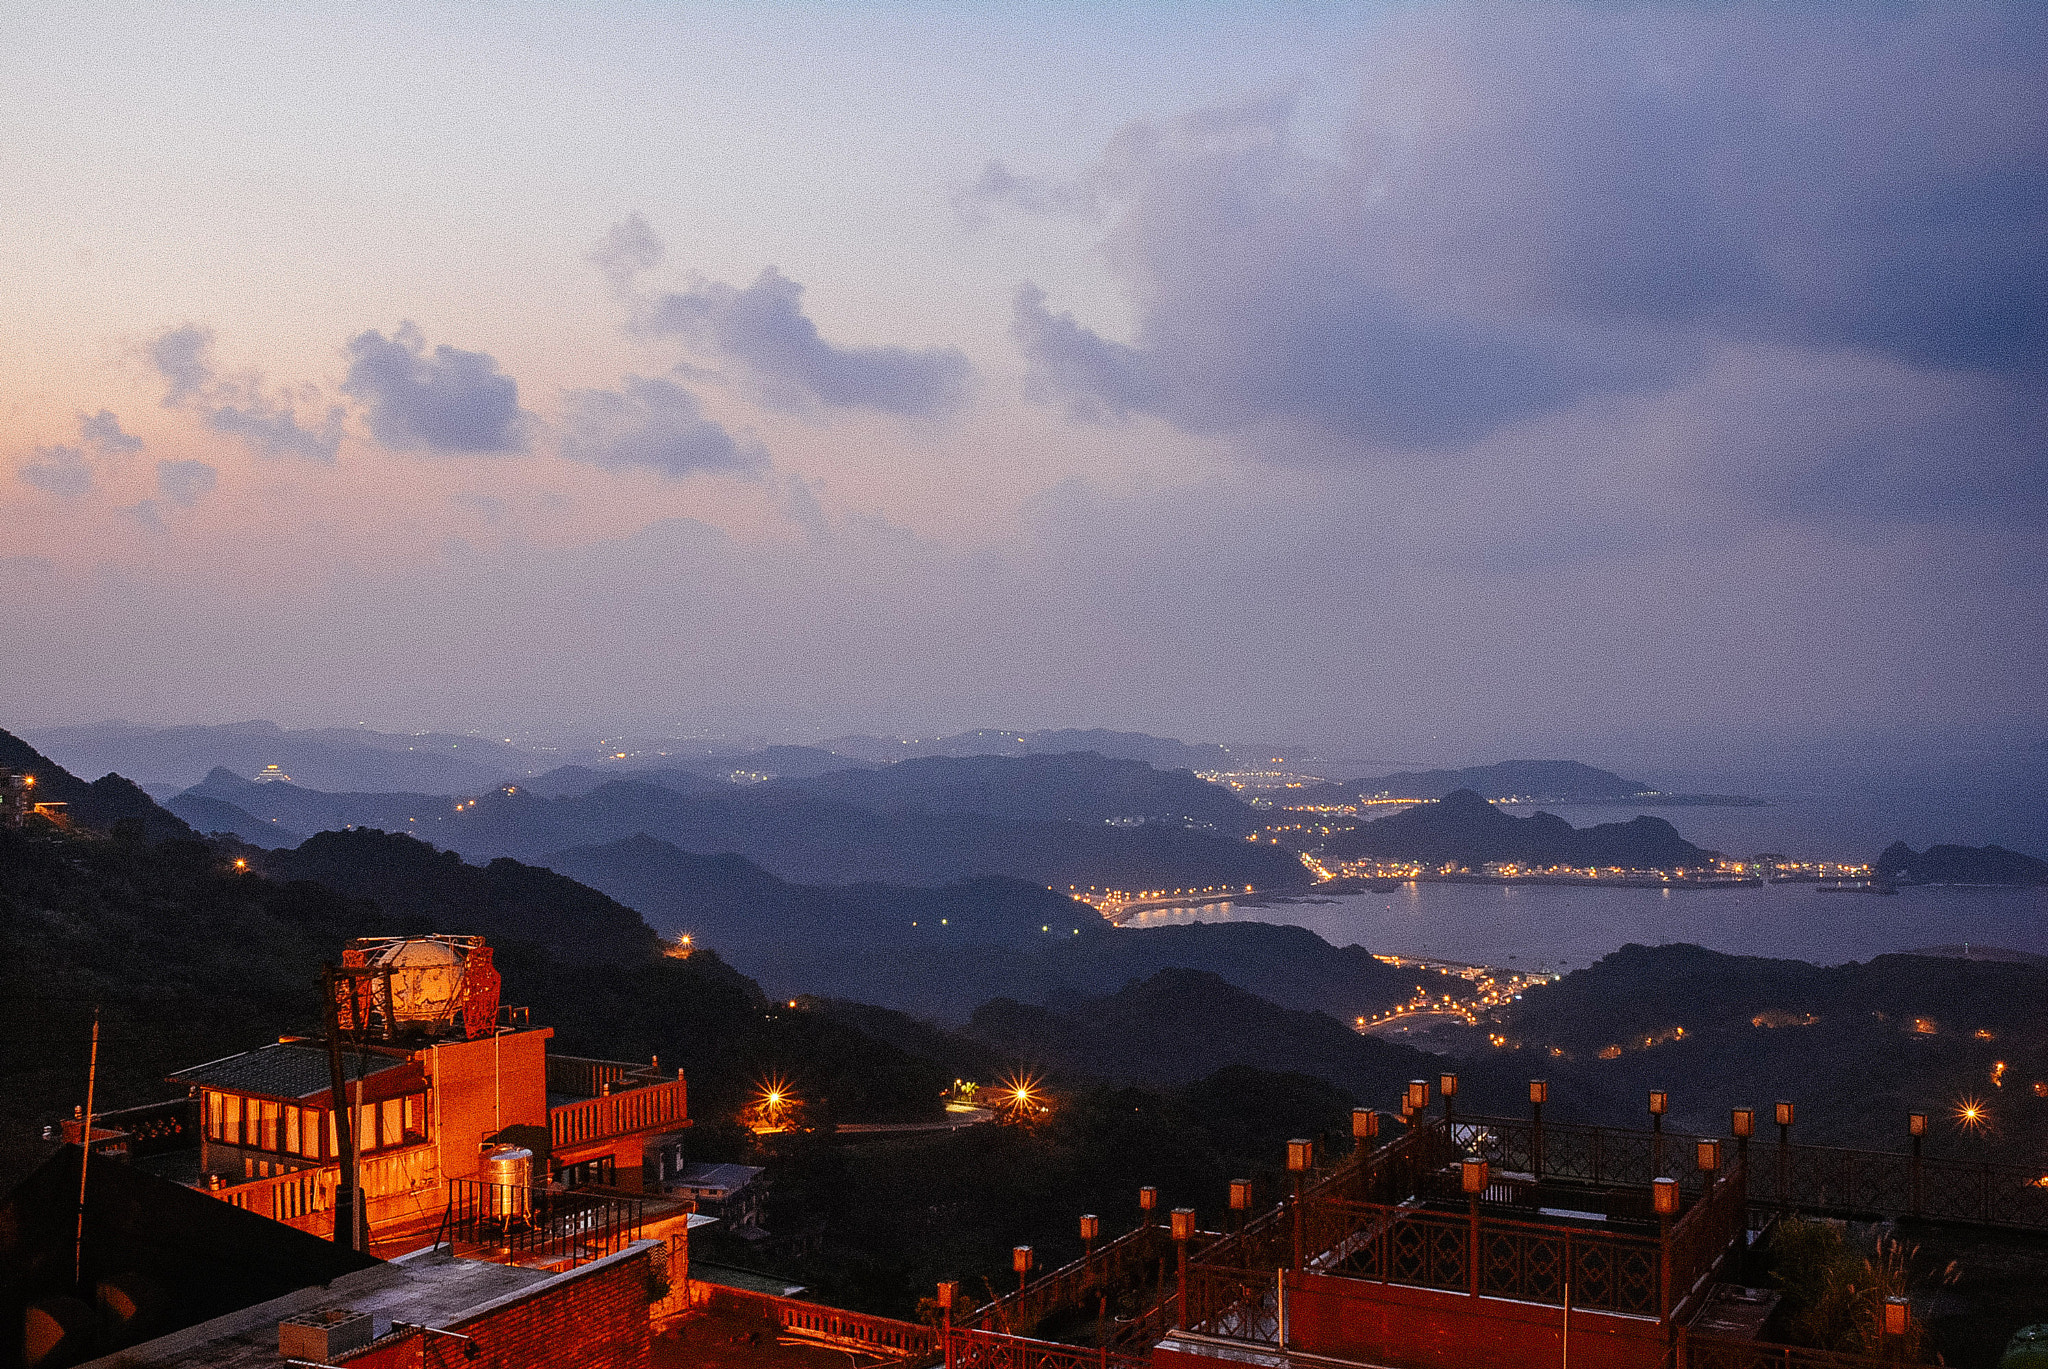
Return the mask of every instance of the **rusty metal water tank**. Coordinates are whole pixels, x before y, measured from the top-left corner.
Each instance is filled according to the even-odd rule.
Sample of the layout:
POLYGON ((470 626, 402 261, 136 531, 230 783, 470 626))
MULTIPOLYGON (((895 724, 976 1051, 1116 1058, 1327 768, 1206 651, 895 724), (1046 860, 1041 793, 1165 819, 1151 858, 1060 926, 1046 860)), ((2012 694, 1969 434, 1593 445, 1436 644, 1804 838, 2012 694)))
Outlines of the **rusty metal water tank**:
POLYGON ((370 959, 371 966, 392 970, 390 1001, 387 1007, 393 1022, 400 1027, 433 1028, 453 1020, 461 1002, 467 966, 465 950, 440 937, 421 937, 394 941, 380 948, 370 959))

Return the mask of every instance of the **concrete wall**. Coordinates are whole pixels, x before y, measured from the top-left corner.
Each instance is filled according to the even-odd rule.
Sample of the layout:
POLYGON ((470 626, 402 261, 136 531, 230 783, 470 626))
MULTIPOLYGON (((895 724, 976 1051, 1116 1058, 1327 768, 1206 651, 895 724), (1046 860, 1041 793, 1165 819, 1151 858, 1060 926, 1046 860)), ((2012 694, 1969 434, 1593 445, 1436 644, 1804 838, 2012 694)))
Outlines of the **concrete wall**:
MULTIPOLYGON (((1368 1361, 1398 1369, 1542 1369, 1562 1363, 1564 1318, 1562 1308, 1411 1287, 1307 1274, 1289 1282, 1289 1347, 1308 1353, 1368 1361)), ((1576 1310, 1570 1314, 1569 1362, 1573 1369, 1657 1369, 1665 1357, 1667 1338, 1663 1327, 1651 1320, 1576 1310)))

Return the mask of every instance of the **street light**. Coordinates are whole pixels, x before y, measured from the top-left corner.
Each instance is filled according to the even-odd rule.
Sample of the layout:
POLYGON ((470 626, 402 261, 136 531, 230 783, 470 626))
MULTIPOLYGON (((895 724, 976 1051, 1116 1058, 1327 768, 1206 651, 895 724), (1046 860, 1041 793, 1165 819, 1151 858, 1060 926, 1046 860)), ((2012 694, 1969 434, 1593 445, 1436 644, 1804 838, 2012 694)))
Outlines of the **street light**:
POLYGON ((1663 1145, 1662 1134, 1663 1120, 1668 1108, 1668 1093, 1660 1089, 1650 1091, 1648 1095, 1648 1108, 1652 1123, 1653 1137, 1652 1173, 1661 1170, 1663 1145))
POLYGON ((1229 1184, 1229 1206, 1231 1210, 1242 1213, 1250 1209, 1252 1198, 1252 1185, 1249 1179, 1232 1179, 1229 1184))
POLYGON ((1895 1296, 1886 1297, 1883 1309, 1883 1334, 1887 1337, 1901 1337, 1906 1334, 1909 1326, 1910 1302, 1905 1296, 1895 1296))
POLYGON ((1084 1259, 1092 1258, 1092 1247, 1099 1234, 1100 1227, 1098 1215, 1090 1213, 1081 1215, 1079 1219, 1079 1234, 1084 1244, 1084 1259))
POLYGON ((1156 1186, 1141 1186, 1138 1192, 1138 1203, 1142 1213, 1150 1213, 1157 1209, 1158 1191, 1156 1186))
POLYGON ((1033 1264, 1033 1248, 1029 1245, 1013 1246, 1013 1267, 1018 1276, 1020 1296, 1028 1280, 1028 1276, 1033 1264))
POLYGON ((1778 1153, 1778 1200, 1781 1205, 1787 1201, 1789 1193, 1789 1130, 1795 1120, 1795 1110, 1793 1102, 1781 1099, 1775 1105, 1775 1120, 1780 1132, 1780 1143, 1778 1153))
POLYGON ((1702 1138, 1696 1142, 1696 1165, 1706 1177, 1710 1187, 1721 1164, 1721 1143, 1718 1139, 1702 1138))
POLYGON ((952 1326, 952 1314, 957 1292, 957 1281, 939 1281, 936 1288, 936 1299, 943 1315, 946 1344, 947 1364, 951 1364, 951 1351, 950 1338, 952 1326))
POLYGON ((1910 1112, 1908 1118, 1908 1127, 1911 1140, 1911 1213, 1917 1217, 1921 1212, 1924 1194, 1922 1164, 1922 1146, 1927 1127, 1927 1114, 1923 1112, 1910 1112))
POLYGON ((1430 1086, 1427 1080, 1417 1079, 1408 1082, 1406 1100, 1411 1111, 1420 1113, 1426 1110, 1429 1103, 1430 1086))
POLYGON ((1453 1102, 1458 1090, 1459 1079, 1456 1073, 1444 1073, 1439 1076, 1439 1087, 1444 1102, 1445 1116, 1447 1123, 1451 1121, 1453 1116, 1453 1102))
POLYGON ((1532 1110, 1531 1166, 1533 1176, 1538 1182, 1542 1179, 1543 1163, 1542 1108, 1548 1097, 1548 1080, 1535 1079, 1529 1082, 1528 1095, 1532 1110))

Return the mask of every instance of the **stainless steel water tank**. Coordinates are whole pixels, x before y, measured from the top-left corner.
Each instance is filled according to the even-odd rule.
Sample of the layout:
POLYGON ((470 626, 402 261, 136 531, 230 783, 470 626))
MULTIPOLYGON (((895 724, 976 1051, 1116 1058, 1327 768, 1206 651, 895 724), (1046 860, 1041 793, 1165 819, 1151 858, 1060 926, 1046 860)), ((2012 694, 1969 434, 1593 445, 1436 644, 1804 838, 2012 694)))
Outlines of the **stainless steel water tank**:
POLYGON ((491 1188, 487 1189, 489 1215, 508 1218, 526 1218, 530 1216, 533 1190, 533 1153, 525 1148, 507 1144, 492 1147, 482 1156, 481 1178, 491 1188))

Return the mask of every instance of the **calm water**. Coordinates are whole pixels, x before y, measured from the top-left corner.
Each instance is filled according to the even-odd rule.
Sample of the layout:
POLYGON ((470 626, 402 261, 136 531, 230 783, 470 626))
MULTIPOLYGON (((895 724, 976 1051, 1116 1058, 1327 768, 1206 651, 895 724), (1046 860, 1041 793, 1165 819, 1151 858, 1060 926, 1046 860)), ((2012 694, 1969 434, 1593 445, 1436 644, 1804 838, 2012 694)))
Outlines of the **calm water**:
POLYGON ((2048 954, 2048 889, 1912 887, 1891 896, 1819 893, 1810 884, 1692 891, 1457 884, 1410 884, 1394 892, 1254 907, 1228 904, 1134 917, 1129 926, 1156 926, 1172 922, 1242 920, 1304 926, 1336 945, 1359 944, 1373 951, 1522 968, 1579 969, 1627 943, 1691 942, 1723 952, 1835 964, 1918 948, 1966 943, 2048 954))

